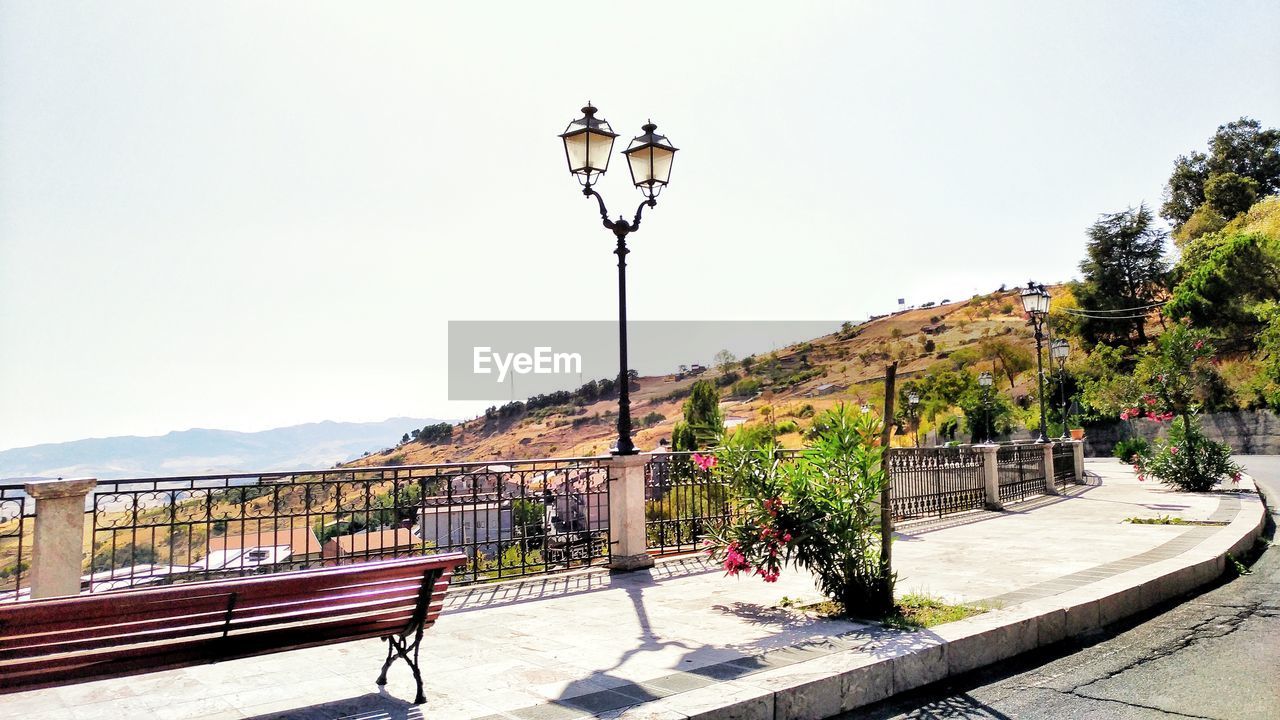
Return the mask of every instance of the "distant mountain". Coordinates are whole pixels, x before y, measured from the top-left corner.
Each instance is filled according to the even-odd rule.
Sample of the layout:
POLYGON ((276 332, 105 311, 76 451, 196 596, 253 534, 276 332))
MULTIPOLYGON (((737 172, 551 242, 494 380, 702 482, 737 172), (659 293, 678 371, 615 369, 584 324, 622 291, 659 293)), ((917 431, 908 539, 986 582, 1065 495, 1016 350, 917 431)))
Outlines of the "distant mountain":
POLYGON ((360 423, 325 421, 252 432, 205 429, 193 429, 149 437, 129 436, 87 439, 0 451, 0 479, 26 477, 66 477, 89 476, 101 479, 293 469, 322 469, 395 445, 405 432, 441 421, 433 419, 393 418, 384 421, 360 423))

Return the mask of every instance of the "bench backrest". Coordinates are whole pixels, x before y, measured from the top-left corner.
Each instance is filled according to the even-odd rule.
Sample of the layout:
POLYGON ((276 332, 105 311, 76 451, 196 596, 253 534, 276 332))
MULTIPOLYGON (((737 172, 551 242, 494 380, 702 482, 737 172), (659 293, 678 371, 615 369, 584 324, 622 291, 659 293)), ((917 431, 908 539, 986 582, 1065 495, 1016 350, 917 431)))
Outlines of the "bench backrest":
POLYGON ((466 555, 455 553, 356 564, 338 567, 16 603, 0 605, 0 692, 155 670, 350 640, 411 633, 436 621, 454 568, 466 564, 466 555))

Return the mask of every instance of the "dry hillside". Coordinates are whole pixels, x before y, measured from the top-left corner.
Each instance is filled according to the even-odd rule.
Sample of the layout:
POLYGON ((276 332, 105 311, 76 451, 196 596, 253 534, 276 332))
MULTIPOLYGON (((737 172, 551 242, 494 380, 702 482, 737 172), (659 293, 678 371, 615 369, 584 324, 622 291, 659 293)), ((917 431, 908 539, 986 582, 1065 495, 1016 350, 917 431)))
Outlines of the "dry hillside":
MULTIPOLYGON (((722 388, 722 410, 728 426, 765 421, 771 412, 776 420, 791 419, 802 431, 809 421, 799 409, 811 404, 816 411, 841 403, 882 405, 884 366, 893 359, 899 359, 898 378, 920 375, 934 366, 954 367, 953 353, 993 336, 1009 336, 1033 343, 1016 290, 982 295, 964 301, 896 313, 829 335, 754 357, 751 374, 736 365, 730 371, 762 381, 758 393, 733 397, 731 384, 722 388)), ((366 457, 356 465, 408 464, 599 455, 607 452, 615 436, 616 395, 590 404, 546 409, 503 420, 481 417, 456 424, 450 444, 407 443, 366 457)), ((654 449, 662 438, 669 438, 674 424, 682 418, 683 399, 696 378, 670 375, 639 378, 639 388, 631 393, 635 444, 642 450, 654 449), (664 418, 645 427, 644 418, 664 418)), ((1035 375, 1024 373, 1012 391, 1017 396, 1025 393, 1035 375)), ((982 360, 973 368, 971 356, 963 361, 975 371, 993 369, 990 361, 982 360)), ((798 445, 802 436, 798 432, 780 437, 783 444, 798 445)), ((1066 288, 1053 288, 1054 297, 1070 302, 1066 288)), ((710 368, 702 377, 715 379, 721 372, 710 368)), ((1003 392, 1011 392, 1007 380, 998 381, 1003 392)))

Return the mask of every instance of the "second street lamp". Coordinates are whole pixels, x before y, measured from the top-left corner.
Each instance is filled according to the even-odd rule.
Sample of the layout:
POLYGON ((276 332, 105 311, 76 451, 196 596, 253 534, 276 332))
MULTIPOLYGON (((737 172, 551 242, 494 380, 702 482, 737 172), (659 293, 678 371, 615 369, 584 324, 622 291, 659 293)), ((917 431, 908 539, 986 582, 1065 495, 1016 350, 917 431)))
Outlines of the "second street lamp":
POLYGON ((917 407, 920 401, 919 394, 913 391, 908 394, 908 406, 910 419, 913 430, 914 446, 919 448, 919 440, 917 414, 917 407))
POLYGON ((617 243, 614 252, 618 258, 619 326, 619 344, 620 366, 618 380, 619 401, 618 438, 614 455, 632 455, 637 452, 631 438, 626 308, 626 235, 638 230, 644 207, 656 207, 656 198, 669 181, 673 158, 677 148, 671 146, 666 137, 656 134, 656 125, 649 121, 642 128, 643 134, 633 139, 624 154, 628 161, 633 183, 642 193, 646 199, 639 204, 631 223, 621 216, 611 221, 603 199, 593 187, 607 170, 616 134, 605 119, 595 117, 597 109, 589 104, 582 108, 583 117, 572 121, 561 136, 569 169, 583 187, 583 195, 597 200, 603 226, 615 235, 617 243))
POLYGON ((992 430, 992 422, 990 402, 991 398, 990 395, 994 380, 992 373, 984 370, 978 377, 978 382, 981 388, 982 401, 984 412, 984 444, 991 444, 992 430))
POLYGON ((1069 355, 1070 350, 1068 341, 1061 339, 1056 339, 1051 342, 1050 356, 1057 366, 1062 405, 1061 419, 1063 424, 1062 438, 1066 439, 1069 435, 1068 410, 1066 387, 1065 363, 1069 355))
POLYGON ((1030 281, 1021 292, 1021 300, 1034 330, 1038 379, 1038 396, 1040 415, 1040 426, 1038 442, 1043 443, 1049 442, 1047 435, 1047 417, 1044 397, 1045 389, 1045 381, 1042 357, 1043 353, 1044 327, 1047 320, 1050 306, 1050 296, 1043 285, 1030 281))

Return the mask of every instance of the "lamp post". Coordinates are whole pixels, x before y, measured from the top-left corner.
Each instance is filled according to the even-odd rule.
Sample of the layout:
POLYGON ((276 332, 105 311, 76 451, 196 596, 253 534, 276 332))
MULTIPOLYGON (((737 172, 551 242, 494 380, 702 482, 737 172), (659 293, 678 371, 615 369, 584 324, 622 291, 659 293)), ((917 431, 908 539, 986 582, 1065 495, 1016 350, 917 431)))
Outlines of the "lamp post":
POLYGON ((994 383, 992 372, 984 371, 978 375, 978 382, 981 388, 983 408, 984 408, 984 433, 985 437, 984 444, 991 444, 992 424, 990 401, 991 390, 994 383))
POLYGON ((1034 329, 1038 378, 1038 397, 1040 413, 1040 428, 1038 442, 1047 444, 1047 417, 1044 399, 1045 381, 1042 356, 1043 352, 1044 328, 1050 308, 1050 296, 1043 285, 1039 285, 1030 280, 1027 285, 1021 292, 1021 298, 1024 308, 1034 329))
POLYGON ((1068 409, 1066 386, 1065 363, 1070 352, 1068 340, 1056 339, 1051 342, 1050 351, 1050 356, 1057 366, 1062 404, 1063 439, 1069 438, 1068 409))
POLYGON ((642 193, 646 199, 640 203, 630 223, 622 215, 611 221, 603 199, 593 187, 607 170, 616 134, 606 120, 595 116, 597 109, 589 103, 581 109, 583 116, 571 122, 561 136, 569 169, 583 187, 583 195, 597 200, 603 226, 615 235, 617 243, 614 252, 617 256, 619 304, 619 342, 620 368, 618 378, 619 397, 618 438, 614 455, 633 455, 637 452, 631 439, 626 309, 626 236, 638 230, 644 207, 656 207, 656 198, 669 181, 674 154, 677 150, 665 137, 656 133, 656 125, 650 122, 642 126, 643 134, 634 138, 623 153, 627 159, 633 183, 642 193))
POLYGON ((908 395, 908 410, 913 430, 914 446, 919 448, 919 441, 917 415, 917 408, 920 398, 917 392, 911 391, 908 395))

